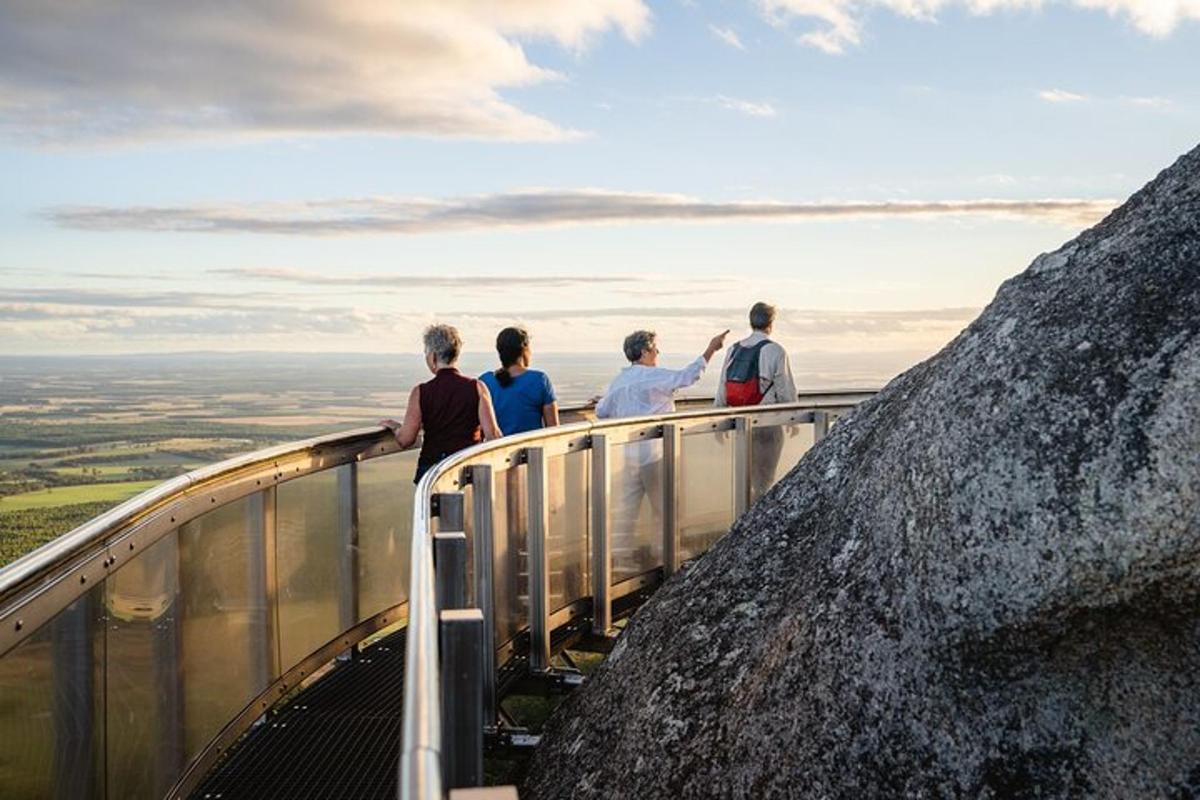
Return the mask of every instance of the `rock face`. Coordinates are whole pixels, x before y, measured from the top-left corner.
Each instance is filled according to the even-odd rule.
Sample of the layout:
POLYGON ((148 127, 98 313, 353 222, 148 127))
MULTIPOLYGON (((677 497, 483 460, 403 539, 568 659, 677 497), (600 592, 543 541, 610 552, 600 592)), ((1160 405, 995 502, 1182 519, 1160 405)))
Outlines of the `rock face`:
POLYGON ((608 661, 551 719, 522 791, 527 798, 814 797, 1187 797, 1200 795, 1200 147, 1178 161, 1098 225, 1005 283, 984 313, 938 355, 906 372, 840 424, 702 560, 672 580, 637 614, 608 661))

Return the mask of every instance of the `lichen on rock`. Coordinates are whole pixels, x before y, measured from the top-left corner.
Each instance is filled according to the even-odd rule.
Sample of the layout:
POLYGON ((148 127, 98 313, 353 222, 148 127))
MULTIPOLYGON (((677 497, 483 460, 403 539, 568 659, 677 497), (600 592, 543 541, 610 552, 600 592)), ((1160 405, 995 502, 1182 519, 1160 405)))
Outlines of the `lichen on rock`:
POLYGON ((1098 225, 1005 283, 980 317, 934 357, 902 374, 838 425, 701 560, 669 581, 633 619, 614 657, 551 718, 521 794, 526 798, 611 797, 1192 797, 1200 781, 1200 147, 1183 157, 1098 225))

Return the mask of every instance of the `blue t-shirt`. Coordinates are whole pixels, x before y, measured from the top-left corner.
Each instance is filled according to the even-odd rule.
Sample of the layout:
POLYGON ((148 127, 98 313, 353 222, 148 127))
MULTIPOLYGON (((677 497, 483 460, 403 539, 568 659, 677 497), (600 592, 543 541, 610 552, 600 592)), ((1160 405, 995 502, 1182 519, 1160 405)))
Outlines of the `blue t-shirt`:
POLYGON ((493 372, 483 373, 480 378, 486 385, 490 393, 500 429, 506 435, 543 428, 543 406, 555 402, 556 398, 551 382, 544 372, 529 369, 514 377, 507 387, 501 388, 493 372))

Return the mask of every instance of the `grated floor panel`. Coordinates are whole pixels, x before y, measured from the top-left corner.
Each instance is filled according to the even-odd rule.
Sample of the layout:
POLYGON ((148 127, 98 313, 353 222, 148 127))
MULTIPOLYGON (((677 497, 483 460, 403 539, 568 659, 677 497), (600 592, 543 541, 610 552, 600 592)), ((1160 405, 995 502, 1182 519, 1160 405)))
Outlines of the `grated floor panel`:
POLYGON ((266 800, 271 797, 292 800, 322 800, 335 798, 351 800, 393 800, 397 795, 397 769, 401 737, 405 646, 404 631, 399 631, 363 650, 355 659, 341 664, 252 729, 191 795, 192 800, 266 800))

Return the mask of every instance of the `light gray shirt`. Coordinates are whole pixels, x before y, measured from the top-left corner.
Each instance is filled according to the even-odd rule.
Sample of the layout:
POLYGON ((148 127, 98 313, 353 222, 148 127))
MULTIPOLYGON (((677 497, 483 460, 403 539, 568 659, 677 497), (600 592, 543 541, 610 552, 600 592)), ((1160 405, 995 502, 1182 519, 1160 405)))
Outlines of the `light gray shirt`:
MULTIPOLYGON (((772 341, 759 351, 759 373, 760 389, 764 394, 761 405, 797 402, 797 391, 786 352, 782 346, 772 341)), ((719 380, 714 405, 719 407, 727 405, 725 390, 726 373, 734 348, 728 347, 726 353, 719 380)), ((744 348, 749 348, 768 338, 765 334, 755 331, 737 343, 744 348)))
POLYGON ((611 383, 596 408, 596 416, 602 418, 613 418, 667 413, 675 411, 674 393, 679 389, 695 384, 702 376, 708 362, 701 356, 679 370, 633 364, 620 372, 611 383))

